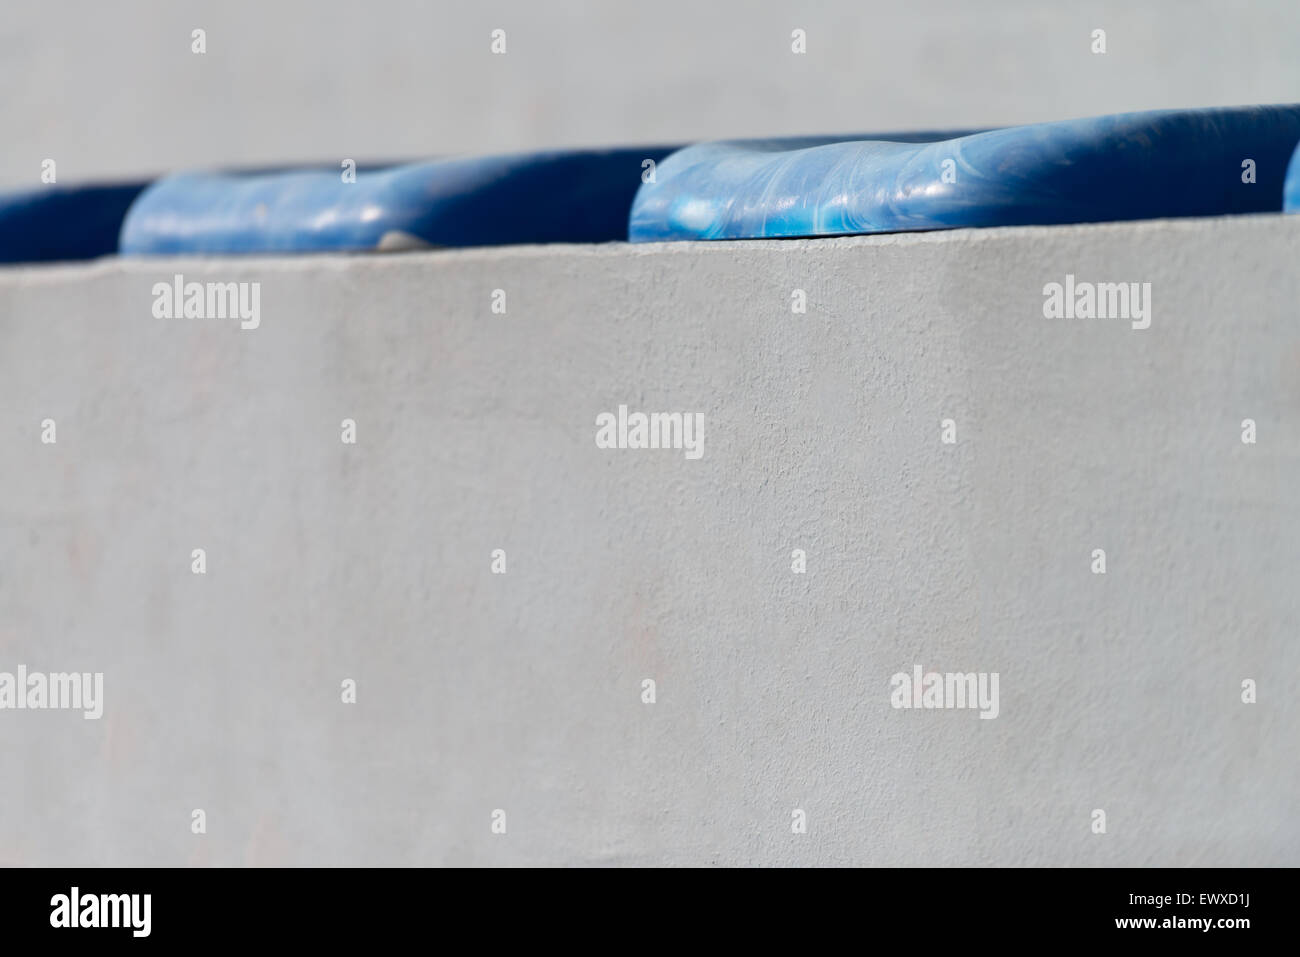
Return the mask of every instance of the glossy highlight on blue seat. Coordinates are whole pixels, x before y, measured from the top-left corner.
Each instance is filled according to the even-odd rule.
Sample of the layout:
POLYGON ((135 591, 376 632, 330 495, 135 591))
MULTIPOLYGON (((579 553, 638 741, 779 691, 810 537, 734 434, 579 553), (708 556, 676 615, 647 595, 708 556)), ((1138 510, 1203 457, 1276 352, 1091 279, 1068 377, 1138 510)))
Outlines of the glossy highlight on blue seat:
POLYGON ((1287 171, 1283 189, 1283 210, 1287 212, 1300 212, 1300 147, 1298 145, 1291 158, 1287 171))
POLYGON ((786 139, 708 143, 686 147, 658 165, 656 181, 642 186, 634 201, 628 230, 632 242, 821 236, 989 226, 1055 224, 1279 211, 1286 164, 1300 139, 1300 104, 1130 113, 1009 128, 929 141, 890 139, 786 139), (1243 175, 1246 160, 1254 160, 1254 183, 1243 175))
POLYGON ((129 207, 147 184, 138 182, 66 187, 51 184, 17 192, 0 193, 0 263, 18 263, 83 260, 116 253, 122 223, 129 207))
POLYGON ((127 255, 203 253, 285 253, 565 242, 584 243, 625 240, 629 210, 647 160, 658 162, 673 151, 670 146, 605 150, 561 151, 500 156, 444 159, 357 172, 355 182, 344 182, 340 170, 317 169, 256 174, 188 173, 166 177, 149 188, 132 207, 122 228, 121 251, 127 255))

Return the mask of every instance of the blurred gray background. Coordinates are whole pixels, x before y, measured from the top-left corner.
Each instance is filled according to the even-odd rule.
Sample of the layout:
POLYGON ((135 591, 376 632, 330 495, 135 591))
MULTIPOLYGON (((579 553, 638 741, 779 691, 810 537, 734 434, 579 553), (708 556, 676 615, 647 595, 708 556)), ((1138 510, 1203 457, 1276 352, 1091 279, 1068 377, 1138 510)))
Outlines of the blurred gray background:
POLYGON ((996 4, 938 0, 877 3, 848 0, 615 0, 509 0, 505 2, 286 0, 116 0, 6 2, 0 24, 1 187, 35 184, 44 158, 57 160, 61 183, 196 167, 342 158, 393 158, 542 147, 1023 123, 1126 110, 1300 101, 1300 5, 1293 2, 1220 3, 1167 0, 1137 4, 1000 0, 996 4), (789 36, 795 27, 807 31, 807 54, 792 55, 789 36), (490 53, 490 32, 507 30, 507 55, 490 53), (207 54, 191 54, 191 30, 207 30, 207 54), (1094 28, 1107 30, 1107 54, 1089 52, 1094 28))

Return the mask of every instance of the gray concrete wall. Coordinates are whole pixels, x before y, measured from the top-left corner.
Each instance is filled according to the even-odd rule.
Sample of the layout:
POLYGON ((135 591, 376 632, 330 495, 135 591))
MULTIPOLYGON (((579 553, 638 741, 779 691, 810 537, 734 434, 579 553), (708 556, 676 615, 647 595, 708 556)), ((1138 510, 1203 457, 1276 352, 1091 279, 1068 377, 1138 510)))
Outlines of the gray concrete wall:
POLYGON ((1300 412, 1300 218, 1260 217, 808 241, 552 248, 293 259, 116 261, 0 272, 0 669, 104 672, 103 718, 62 711, 0 711, 0 861, 11 864, 1300 864, 1297 545, 1300 412), (180 272, 189 280, 261 282, 261 326, 152 316, 153 284, 180 272), (917 666, 1000 674, 1000 714, 891 708, 890 676, 917 666), (704 454, 597 448, 595 416, 618 407, 705 414, 704 454), (1044 318, 1042 287, 1065 278, 1152 283, 1152 324, 1044 318), (356 419, 358 443, 340 442, 341 419, 356 419), (1092 574, 1092 549, 1106 549, 1107 574, 1092 574), (191 573, 194 548, 207 549, 206 575, 191 573), (791 573, 794 548, 807 550, 807 574, 791 573), (794 288, 808 293, 807 314, 791 313, 794 288), (1257 444, 1240 441, 1244 418, 1257 421, 1257 444), (1258 681, 1258 704, 1240 700, 1246 678, 1258 681), (507 551, 507 574, 491 574, 495 548, 507 551), (207 834, 191 833, 193 809, 206 811, 207 834), (1107 812, 1106 834, 1091 833, 1093 809, 1107 812), (506 314, 492 314, 492 290, 506 290, 506 314), (57 443, 40 442, 45 418, 57 422, 57 443), (507 812, 507 833, 491 833, 493 810, 507 812), (807 834, 790 832, 795 808, 807 814, 807 834), (944 418, 955 420, 956 444, 940 442, 944 418), (644 678, 657 682, 655 704, 641 702, 644 678), (347 678, 358 682, 355 705, 340 699, 347 678))
POLYGON ((469 3, 446 0, 186 0, 12 0, 0 20, 0 116, 0 187, 38 185, 42 159, 55 158, 61 182, 226 165, 407 157, 559 146, 691 141, 723 137, 821 134, 1023 123, 1129 110, 1300 101, 1299 6, 1289 0, 1170 0, 1077 2, 930 0, 867 3, 862 0, 497 0, 469 3), (490 32, 506 29, 507 55, 490 53, 490 32), (797 28, 807 31, 807 54, 792 54, 790 35, 797 28), (207 53, 191 54, 191 30, 207 30, 207 53), (1107 30, 1107 54, 1091 54, 1091 31, 1107 30))

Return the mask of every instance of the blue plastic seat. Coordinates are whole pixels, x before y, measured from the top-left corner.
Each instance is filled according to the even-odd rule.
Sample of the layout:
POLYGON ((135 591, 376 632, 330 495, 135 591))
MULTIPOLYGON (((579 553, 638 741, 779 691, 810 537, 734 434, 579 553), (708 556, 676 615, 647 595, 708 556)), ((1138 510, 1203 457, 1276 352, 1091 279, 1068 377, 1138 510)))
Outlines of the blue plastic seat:
POLYGON ((881 138, 715 142, 686 147, 659 164, 656 181, 642 186, 633 205, 628 236, 633 242, 816 236, 1010 225, 1053 224, 1277 211, 1282 208, 1282 186, 1287 163, 1300 138, 1300 105, 1130 113, 1001 129, 923 142, 881 138), (1247 160, 1253 161, 1253 182, 1247 182, 1247 160))
POLYGON ((355 182, 343 182, 339 170, 308 170, 261 174, 186 173, 166 177, 153 184, 132 207, 122 228, 121 251, 127 255, 198 253, 292 253, 326 251, 358 251, 415 246, 465 247, 502 244, 568 242, 583 243, 625 240, 629 211, 647 159, 659 162, 673 150, 668 146, 627 149, 571 151, 436 160, 357 173, 355 182))
POLYGON ((137 183, 66 187, 50 185, 0 195, 0 262, 12 263, 91 259, 116 252, 121 225, 129 207, 147 184, 137 183))

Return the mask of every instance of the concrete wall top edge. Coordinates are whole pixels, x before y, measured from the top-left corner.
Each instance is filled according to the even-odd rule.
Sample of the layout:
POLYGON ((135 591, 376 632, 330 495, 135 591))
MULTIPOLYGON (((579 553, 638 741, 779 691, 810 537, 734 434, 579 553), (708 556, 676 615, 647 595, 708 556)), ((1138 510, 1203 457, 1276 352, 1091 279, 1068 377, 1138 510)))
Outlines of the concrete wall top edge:
POLYGON ((449 266, 464 262, 625 257, 733 255, 742 250, 799 255, 878 247, 956 245, 1034 241, 1105 240, 1137 235, 1155 243, 1159 238, 1219 231, 1225 237, 1258 237, 1259 233, 1300 236, 1300 218, 1281 213, 1045 226, 998 227, 801 239, 739 240, 700 242, 517 245, 372 254, 312 254, 287 256, 187 257, 111 257, 85 262, 0 266, 0 283, 59 282, 117 274, 155 274, 161 269, 255 269, 291 272, 307 270, 368 271, 449 266))

